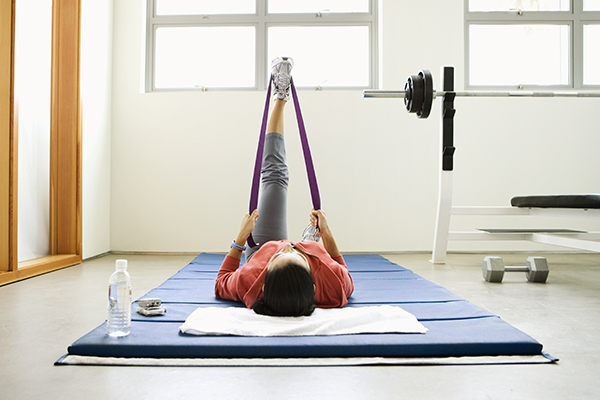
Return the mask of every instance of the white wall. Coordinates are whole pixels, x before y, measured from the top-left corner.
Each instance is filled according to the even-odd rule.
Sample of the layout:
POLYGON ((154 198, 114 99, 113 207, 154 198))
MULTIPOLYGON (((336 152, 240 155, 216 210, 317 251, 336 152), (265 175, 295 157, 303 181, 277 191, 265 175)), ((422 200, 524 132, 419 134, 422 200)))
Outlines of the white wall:
POLYGON ((113 0, 100 1, 82 0, 81 88, 83 107, 83 232, 83 259, 110 251, 110 182, 111 102, 112 54, 112 26, 113 0))
MULTIPOLYGON (((121 251, 226 251, 247 209, 251 176, 265 92, 142 93, 144 0, 114 2, 114 33, 112 119, 112 152, 110 250, 121 251)), ((439 114, 437 103, 430 119, 421 121, 405 112, 402 100, 362 99, 362 92, 303 91, 299 92, 320 186, 322 201, 342 251, 429 251, 432 247, 437 198, 439 114)), ((475 99, 457 98, 455 192, 455 205, 507 205, 514 195, 600 191, 600 159, 594 152, 600 145, 598 99, 475 99)), ((438 0, 407 2, 382 0, 382 89, 402 88, 407 76, 429 68, 438 82, 441 65, 456 66, 456 90, 463 89, 463 0, 438 0)), ((298 239, 307 222, 311 206, 293 109, 289 107, 286 121, 288 154, 291 174, 289 227, 291 239, 298 239)), ((476 227, 501 227, 503 223, 465 217, 453 224, 453 229, 470 230, 476 227)), ((492 243, 453 243, 449 249, 463 250, 499 248, 492 243)), ((570 228, 569 222, 538 220, 539 224, 570 228)))

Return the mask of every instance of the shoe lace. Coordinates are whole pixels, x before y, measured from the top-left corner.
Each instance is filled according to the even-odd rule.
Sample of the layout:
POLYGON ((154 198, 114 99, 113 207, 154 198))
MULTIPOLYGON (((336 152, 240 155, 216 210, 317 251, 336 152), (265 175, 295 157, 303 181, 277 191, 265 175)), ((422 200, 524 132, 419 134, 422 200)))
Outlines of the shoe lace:
POLYGON ((287 66, 280 66, 276 70, 273 75, 273 80, 277 88, 285 89, 286 87, 290 85, 291 77, 289 71, 286 67, 287 66))
POLYGON ((280 73, 273 77, 273 81, 276 89, 283 90, 287 89, 289 87, 290 83, 290 77, 284 74, 280 73))

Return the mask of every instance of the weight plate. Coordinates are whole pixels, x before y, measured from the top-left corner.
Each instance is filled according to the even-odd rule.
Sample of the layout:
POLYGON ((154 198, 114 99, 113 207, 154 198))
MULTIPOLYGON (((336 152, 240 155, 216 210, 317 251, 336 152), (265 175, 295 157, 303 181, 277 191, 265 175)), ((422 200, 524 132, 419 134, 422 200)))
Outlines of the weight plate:
POLYGON ((421 119, 426 119, 430 114, 432 107, 434 97, 433 90, 433 78, 431 73, 427 70, 421 70, 418 75, 419 79, 422 83, 423 89, 422 95, 423 99, 422 105, 417 113, 417 117, 421 119))
POLYGON ((404 90, 405 94, 404 95, 404 103, 407 111, 410 113, 412 108, 413 93, 412 78, 410 75, 405 83, 404 90))
POLYGON ((422 107, 423 99, 423 80, 417 75, 411 75, 407 80, 405 87, 405 105, 409 113, 418 113, 422 107))

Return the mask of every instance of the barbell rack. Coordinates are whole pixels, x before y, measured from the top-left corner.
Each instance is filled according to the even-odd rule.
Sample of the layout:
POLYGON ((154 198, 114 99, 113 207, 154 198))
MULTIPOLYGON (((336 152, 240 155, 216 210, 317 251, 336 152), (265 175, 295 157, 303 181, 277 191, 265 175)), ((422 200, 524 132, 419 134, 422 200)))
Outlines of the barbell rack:
POLYGON ((402 98, 407 111, 411 113, 416 113, 418 118, 425 119, 429 116, 434 98, 440 97, 440 168, 437 215, 432 258, 433 263, 444 263, 447 250, 447 243, 449 239, 450 217, 452 213, 452 204, 454 157, 456 150, 454 143, 454 118, 456 113, 454 102, 456 97, 537 97, 541 98, 560 97, 583 98, 600 98, 600 92, 588 91, 527 91, 523 90, 509 91, 472 91, 454 92, 454 67, 444 65, 441 69, 441 91, 436 91, 433 86, 433 76, 428 70, 422 70, 416 75, 409 76, 405 84, 404 90, 372 90, 368 89, 363 91, 363 98, 402 98))

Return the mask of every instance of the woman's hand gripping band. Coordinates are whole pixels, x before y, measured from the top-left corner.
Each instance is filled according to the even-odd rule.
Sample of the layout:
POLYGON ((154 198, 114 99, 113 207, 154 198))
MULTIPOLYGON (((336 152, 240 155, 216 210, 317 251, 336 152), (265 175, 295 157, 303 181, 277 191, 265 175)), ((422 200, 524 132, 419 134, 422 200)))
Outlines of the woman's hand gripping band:
POLYGON ((244 246, 248 238, 254 229, 256 223, 259 216, 258 210, 254 210, 251 214, 245 214, 242 221, 239 233, 237 237, 233 243, 237 246, 232 246, 228 255, 240 259, 243 251, 244 246))

